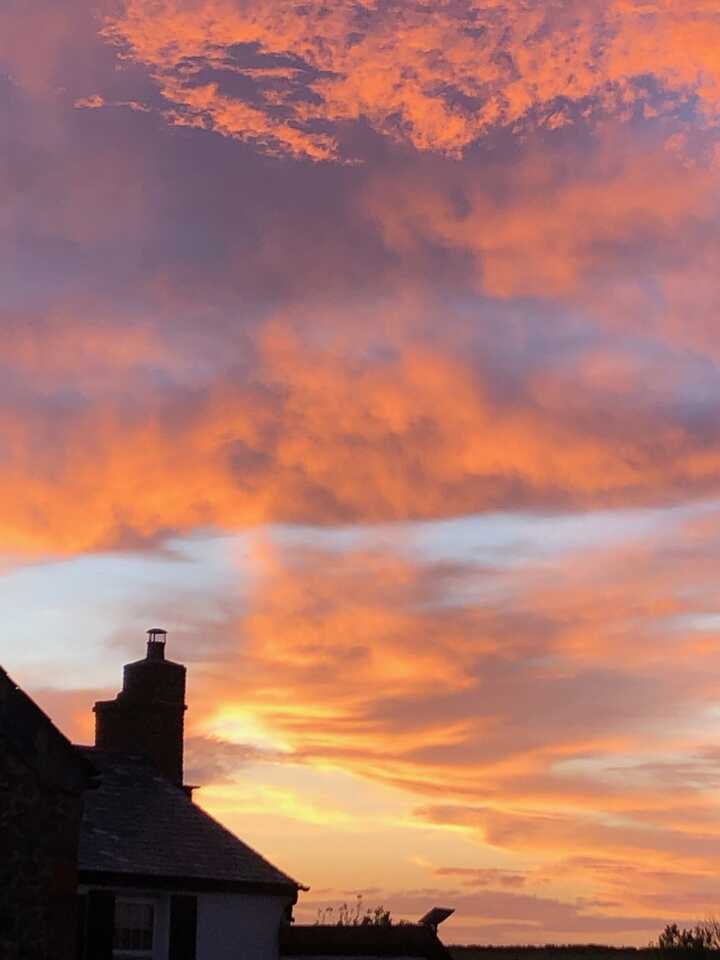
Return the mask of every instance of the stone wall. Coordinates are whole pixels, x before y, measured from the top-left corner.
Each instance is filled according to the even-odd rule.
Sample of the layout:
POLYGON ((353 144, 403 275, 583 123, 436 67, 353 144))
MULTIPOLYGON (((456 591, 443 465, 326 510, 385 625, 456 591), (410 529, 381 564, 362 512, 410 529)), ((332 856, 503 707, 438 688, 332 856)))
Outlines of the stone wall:
POLYGON ((18 690, 0 669, 0 957, 4 960, 76 960, 77 853, 83 789, 87 785, 89 770, 70 745, 26 696, 18 690))

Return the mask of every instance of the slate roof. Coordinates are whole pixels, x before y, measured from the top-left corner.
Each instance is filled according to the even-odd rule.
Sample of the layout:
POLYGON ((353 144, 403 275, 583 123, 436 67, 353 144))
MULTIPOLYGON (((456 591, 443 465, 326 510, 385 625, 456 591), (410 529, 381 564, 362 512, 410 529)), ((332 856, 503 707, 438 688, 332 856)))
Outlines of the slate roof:
POLYGON ((282 957, 384 957, 425 958, 429 960, 450 960, 450 953, 430 927, 419 924, 403 924, 394 926, 376 926, 372 925, 344 926, 315 925, 311 926, 282 926, 280 933, 280 952, 282 957))
POLYGON ((79 755, 72 745, 38 706, 12 679, 0 666, 0 736, 4 748, 10 749, 24 763, 31 768, 42 782, 60 789, 79 793, 92 785, 94 770, 87 760, 79 755))
POLYGON ((87 793, 80 837, 79 866, 82 879, 110 883, 140 881, 160 886, 179 885, 197 889, 218 889, 253 888, 296 895, 299 884, 274 866, 193 803, 184 790, 171 783, 142 758, 101 752, 94 748, 82 747, 78 751, 95 766, 100 776, 99 789, 87 793))

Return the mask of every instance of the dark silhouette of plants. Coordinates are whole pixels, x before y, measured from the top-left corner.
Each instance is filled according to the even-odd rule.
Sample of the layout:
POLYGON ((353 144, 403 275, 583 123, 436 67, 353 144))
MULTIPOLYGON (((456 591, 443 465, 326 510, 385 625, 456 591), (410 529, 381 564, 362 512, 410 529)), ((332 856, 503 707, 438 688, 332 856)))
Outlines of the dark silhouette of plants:
POLYGON ((356 926, 393 926, 393 921, 390 911, 379 905, 372 908, 365 908, 363 902, 362 895, 358 894, 354 906, 347 903, 341 904, 336 911, 332 906, 319 909, 316 925, 356 926))
POLYGON ((681 951, 690 952, 720 950, 720 924, 716 919, 711 919, 689 928, 681 928, 675 923, 667 925, 659 936, 657 942, 657 948, 662 951, 681 951))

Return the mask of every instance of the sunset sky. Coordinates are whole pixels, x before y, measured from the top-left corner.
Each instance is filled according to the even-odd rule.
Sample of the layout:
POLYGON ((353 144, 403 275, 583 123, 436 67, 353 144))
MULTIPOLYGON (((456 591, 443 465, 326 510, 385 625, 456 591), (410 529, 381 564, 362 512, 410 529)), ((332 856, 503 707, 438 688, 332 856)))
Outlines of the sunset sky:
POLYGON ((92 701, 117 692, 123 663, 143 655, 147 627, 169 630, 169 655, 189 665, 188 781, 204 784, 197 801, 311 890, 300 898, 297 919, 313 923, 320 907, 363 898, 413 920, 436 903, 458 910, 442 931, 446 942, 593 942, 646 944, 668 921, 695 922, 720 909, 720 4, 705 0, 1 0, 0 19, 0 662, 70 737, 92 741, 92 701))

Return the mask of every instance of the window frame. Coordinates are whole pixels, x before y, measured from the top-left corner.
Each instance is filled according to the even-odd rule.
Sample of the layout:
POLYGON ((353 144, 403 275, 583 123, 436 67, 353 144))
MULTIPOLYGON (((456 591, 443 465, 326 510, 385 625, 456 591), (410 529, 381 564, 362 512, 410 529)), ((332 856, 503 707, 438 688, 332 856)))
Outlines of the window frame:
POLYGON ((113 960, 154 960, 158 936, 158 917, 159 913, 157 900, 146 896, 116 896, 115 903, 115 910, 121 904, 137 904, 149 906, 152 910, 152 945, 150 949, 137 949, 118 947, 114 947, 114 938, 117 927, 113 924, 113 945, 112 956, 113 960))

